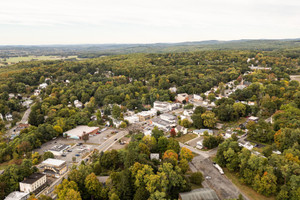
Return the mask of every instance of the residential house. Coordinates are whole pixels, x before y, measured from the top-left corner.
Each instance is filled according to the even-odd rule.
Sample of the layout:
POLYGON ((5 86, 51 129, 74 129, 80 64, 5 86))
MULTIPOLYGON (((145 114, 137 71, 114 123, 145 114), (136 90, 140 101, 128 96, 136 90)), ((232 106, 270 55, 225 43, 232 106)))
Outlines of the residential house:
POLYGON ((153 160, 153 159, 160 160, 159 155, 159 153, 151 153, 150 155, 150 159, 153 160))
POLYGON ((82 108, 83 105, 82 102, 78 101, 80 100, 75 100, 74 102, 74 106, 77 108, 82 108))
POLYGON ((175 87, 171 87, 169 88, 170 92, 175 93, 177 92, 177 88, 175 87))
POLYGON ((253 121, 257 123, 259 119, 259 117, 252 116, 248 118, 248 121, 253 121))
POLYGON ((182 126, 178 125, 177 125, 175 129, 175 131, 176 133, 181 132, 183 134, 187 134, 188 130, 188 129, 182 126))
POLYGON ((239 142, 238 145, 241 147, 243 147, 251 151, 254 147, 253 144, 252 146, 250 142, 247 142, 243 143, 239 142))
POLYGON ((12 114, 9 113, 5 115, 6 120, 9 121, 13 121, 13 117, 12 114))
POLYGON ((196 134, 200 136, 200 135, 204 135, 205 131, 206 133, 207 131, 208 135, 213 135, 213 130, 207 129, 197 129, 192 132, 195 134, 196 134))
POLYGON ((203 99, 200 95, 194 94, 193 97, 194 100, 197 101, 203 101, 203 99))
POLYGON ((189 100, 189 95, 186 93, 180 93, 182 94, 178 94, 176 97, 176 101, 181 103, 185 103, 183 102, 187 103, 189 100))
POLYGON ((43 83, 39 85, 39 89, 44 89, 49 85, 47 83, 43 83))
POLYGON ((41 90, 39 89, 35 89, 34 91, 34 95, 37 96, 39 96, 41 92, 41 90))
POLYGON ((184 116, 192 116, 193 112, 194 113, 193 109, 185 109, 183 113, 184 116))

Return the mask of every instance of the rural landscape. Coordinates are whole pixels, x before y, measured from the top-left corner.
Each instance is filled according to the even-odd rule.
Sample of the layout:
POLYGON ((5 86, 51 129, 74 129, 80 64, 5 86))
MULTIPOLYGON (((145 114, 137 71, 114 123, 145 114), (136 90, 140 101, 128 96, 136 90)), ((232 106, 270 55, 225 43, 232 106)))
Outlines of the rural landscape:
POLYGON ((295 0, 276 1, 262 0, 216 0, 204 1, 154 0, 150 1, 124 0, 99 1, 95 0, 43 0, 12 0, 1 2, 0 13, 0 200, 300 200, 300 2, 295 0))

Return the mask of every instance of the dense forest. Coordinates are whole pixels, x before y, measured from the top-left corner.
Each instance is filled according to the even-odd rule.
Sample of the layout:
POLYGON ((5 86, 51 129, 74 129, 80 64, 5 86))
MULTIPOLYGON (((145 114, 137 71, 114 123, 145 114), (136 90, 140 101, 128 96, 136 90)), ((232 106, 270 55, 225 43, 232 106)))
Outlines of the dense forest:
MULTIPOLYGON (((250 123, 245 127, 249 130, 248 138, 269 145, 263 152, 263 157, 251 154, 248 150, 240 147, 234 137, 224 141, 216 139, 216 146, 220 143, 216 158, 218 163, 230 171, 238 173, 239 179, 263 195, 274 196, 278 199, 289 199, 296 200, 300 195, 300 132, 300 89, 299 82, 290 80, 289 75, 300 73, 300 59, 297 52, 275 51, 223 50, 202 51, 178 53, 113 55, 79 61, 39 61, 18 63, 0 74, 0 111, 3 116, 9 113, 15 113, 15 118, 21 118, 17 114, 26 109, 20 105, 20 99, 10 98, 8 94, 12 93, 30 97, 34 101, 29 118, 30 127, 22 130, 20 135, 11 141, 5 137, 5 121, 1 122, 0 162, 5 163, 15 159, 20 162, 8 167, 0 178, 0 199, 18 188, 18 182, 36 170, 31 161, 33 157, 32 150, 49 140, 78 125, 102 125, 111 112, 116 113, 112 105, 117 104, 122 106, 116 117, 122 119, 123 112, 127 110, 138 111, 148 110, 154 101, 174 101, 176 95, 168 89, 173 86, 177 87, 177 93, 202 94, 218 85, 221 89, 210 96, 210 101, 214 101, 217 106, 211 112, 198 107, 192 116, 194 123, 187 126, 198 128, 211 128, 211 123, 236 121, 242 117, 254 115, 263 119, 273 116, 273 125, 262 120, 257 123, 250 123), (272 68, 268 70, 258 70, 242 77, 251 84, 245 90, 237 90, 227 98, 214 99, 222 93, 222 84, 232 81, 240 82, 242 74, 248 71, 251 64, 272 68), (38 85, 45 82, 49 85, 42 90, 39 98, 31 96, 38 85), (75 100, 81 101, 85 106, 81 109, 73 106, 75 100), (252 101, 256 104, 252 106, 239 103, 239 101, 252 101), (276 149, 282 151, 281 155, 271 154, 276 149), (91 121, 90 117, 96 113, 97 121, 91 121), (105 112, 103 116, 99 111, 99 107, 105 112)), ((198 174, 186 176, 189 161, 193 158, 190 152, 183 148, 173 138, 167 139, 156 129, 150 138, 140 133, 132 134, 132 140, 125 150, 94 153, 91 165, 81 164, 78 169, 73 169, 69 177, 57 189, 58 199, 66 199, 66 195, 77 196, 72 199, 169 199, 178 198, 178 193, 191 190, 191 182, 195 183, 193 176, 202 176, 198 174), (96 180, 95 175, 110 175, 109 183, 104 187, 96 180), (163 161, 149 160, 149 153, 159 153, 163 161)))

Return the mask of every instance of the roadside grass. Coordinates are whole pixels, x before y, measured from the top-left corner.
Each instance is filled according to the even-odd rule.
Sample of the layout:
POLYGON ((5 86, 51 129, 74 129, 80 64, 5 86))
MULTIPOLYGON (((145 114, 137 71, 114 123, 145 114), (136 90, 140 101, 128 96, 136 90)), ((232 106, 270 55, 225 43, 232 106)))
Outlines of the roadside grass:
POLYGON ((246 185, 241 183, 238 178, 236 174, 228 171, 228 170, 224 168, 225 175, 243 192, 250 200, 275 200, 275 197, 267 197, 258 193, 250 187, 246 185))
POLYGON ((184 143, 197 137, 197 135, 195 134, 186 134, 184 135, 183 135, 179 137, 175 137, 175 141, 176 140, 179 142, 184 143))

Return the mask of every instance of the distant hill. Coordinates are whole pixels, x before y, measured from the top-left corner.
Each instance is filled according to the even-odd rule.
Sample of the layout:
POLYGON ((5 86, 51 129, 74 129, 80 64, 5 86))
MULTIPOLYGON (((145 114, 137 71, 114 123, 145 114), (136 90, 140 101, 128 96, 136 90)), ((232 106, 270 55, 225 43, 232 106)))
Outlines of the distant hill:
POLYGON ((137 53, 156 53, 179 52, 211 50, 253 50, 266 51, 287 50, 300 51, 300 39, 292 39, 270 40, 266 39, 256 40, 245 39, 243 40, 221 41, 215 40, 201 41, 173 43, 136 44, 91 44, 69 45, 46 45, 28 46, 24 45, 10 46, 0 46, 0 57, 8 57, 23 56, 34 55, 38 56, 43 55, 61 55, 59 56, 77 55, 80 57, 98 57, 102 55, 137 53))

